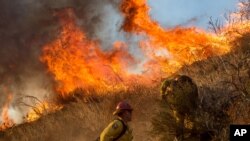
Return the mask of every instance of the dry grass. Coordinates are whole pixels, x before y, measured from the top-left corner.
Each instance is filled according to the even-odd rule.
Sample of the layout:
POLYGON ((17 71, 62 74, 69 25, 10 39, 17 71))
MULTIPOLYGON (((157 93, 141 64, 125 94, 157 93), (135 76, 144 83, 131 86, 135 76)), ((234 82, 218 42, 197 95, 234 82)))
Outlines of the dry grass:
MULTIPOLYGON (((156 118, 160 110, 159 101, 159 86, 148 88, 136 85, 130 90, 119 91, 97 96, 93 93, 87 94, 84 92, 78 91, 74 98, 70 101, 62 101, 67 103, 62 110, 47 115, 42 117, 36 122, 23 124, 12 128, 0 133, 0 141, 60 141, 90 141, 95 140, 102 130, 113 118, 112 113, 117 103, 121 100, 126 99, 134 108, 132 127, 135 141, 156 141, 158 137, 153 138, 149 132, 153 129, 151 121, 156 114, 156 118)), ((250 70, 250 34, 246 34, 236 40, 232 43, 235 47, 235 51, 223 56, 210 58, 206 60, 197 62, 190 66, 186 66, 181 69, 179 73, 185 74, 191 77, 197 83, 199 90, 199 100, 200 106, 199 111, 199 123, 202 129, 210 130, 215 133, 214 140, 224 141, 228 140, 228 128, 230 123, 245 124, 250 123, 250 94, 249 90, 250 78, 250 74, 248 74, 250 70)), ((165 130, 170 121, 166 117, 157 121, 165 130)), ((159 132, 156 134, 164 134, 164 132, 159 132)))
MULTIPOLYGON (((132 89, 103 94, 98 96, 92 92, 87 93, 82 91, 77 91, 71 101, 62 101, 67 103, 63 109, 54 113, 49 114, 40 118, 38 121, 31 123, 26 123, 12 128, 0 133, 0 141, 54 141, 58 140, 63 141, 92 141, 99 135, 101 131, 113 118, 112 113, 117 103, 121 100, 126 99, 134 107, 133 120, 130 125, 133 129, 134 137, 134 141, 156 141, 160 135, 152 137, 151 132, 153 128, 151 122, 153 118, 159 116, 160 111, 159 100, 160 102, 159 86, 148 88, 136 85, 132 89)), ((200 105, 199 118, 200 125, 203 129, 212 130, 215 134, 214 140, 228 140, 228 127, 230 123, 234 123, 243 124, 250 123, 250 110, 249 93, 246 93, 245 88, 250 86, 244 84, 250 80, 250 78, 247 73, 250 67, 249 52, 249 48, 239 48, 231 53, 224 56, 211 58, 207 60, 194 63, 192 66, 186 66, 179 72, 191 76, 197 84, 199 88, 199 100, 200 105)), ((166 117, 157 121, 164 129, 170 122, 166 117)), ((244 41, 250 41, 250 39, 241 41, 249 47, 244 41)), ((157 134, 164 134, 164 132, 160 132, 157 134)))
POLYGON ((28 123, 17 126, 7 130, 0 135, 0 140, 3 141, 48 141, 46 140, 54 141, 58 140, 63 141, 89 141, 94 140, 97 138, 101 131, 114 117, 112 115, 116 105, 120 100, 126 99, 132 105, 134 109, 133 118, 133 122, 131 122, 131 126, 134 130, 134 140, 147 141, 153 140, 148 133, 151 125, 150 120, 153 114, 157 108, 158 95, 158 90, 139 86, 135 88, 136 89, 121 92, 111 93, 93 98, 99 100, 92 102, 93 96, 90 95, 83 98, 78 98, 73 102, 71 102, 65 106, 62 110, 52 113, 41 118, 37 121, 32 123, 28 123))
POLYGON ((250 82, 250 34, 246 33, 232 42, 234 49, 232 52, 223 56, 215 57, 202 61, 194 63, 192 66, 185 67, 179 72, 188 75, 192 77, 199 87, 199 96, 201 105, 199 113, 203 116, 199 117, 204 127, 215 132, 215 140, 225 141, 229 139, 228 138, 229 124, 250 124, 250 90, 249 92, 250 82))

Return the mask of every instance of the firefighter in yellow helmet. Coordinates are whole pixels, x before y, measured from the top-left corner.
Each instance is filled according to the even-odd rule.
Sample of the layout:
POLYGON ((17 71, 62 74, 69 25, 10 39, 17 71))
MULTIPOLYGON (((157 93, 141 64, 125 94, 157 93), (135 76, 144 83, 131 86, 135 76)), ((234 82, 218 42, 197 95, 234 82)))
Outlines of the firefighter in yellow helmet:
POLYGON ((117 119, 116 119, 109 124, 103 131, 100 136, 100 141, 133 141, 132 130, 128 125, 128 121, 129 123, 132 119, 132 113, 133 109, 132 108, 126 101, 123 101, 117 104, 116 109, 113 115, 117 116, 117 119))
MULTIPOLYGON (((177 127, 176 128, 176 136, 180 141, 184 139, 184 136, 185 120, 190 119, 188 120, 194 121, 195 115, 195 111, 197 110, 198 104, 197 106, 198 96, 198 92, 197 85, 193 82, 191 78, 185 75, 179 75, 168 78, 164 81, 163 82, 161 88, 162 99, 167 102, 167 103, 172 111, 175 118, 177 127)), ((191 127, 193 131, 195 130, 194 127, 191 127)))

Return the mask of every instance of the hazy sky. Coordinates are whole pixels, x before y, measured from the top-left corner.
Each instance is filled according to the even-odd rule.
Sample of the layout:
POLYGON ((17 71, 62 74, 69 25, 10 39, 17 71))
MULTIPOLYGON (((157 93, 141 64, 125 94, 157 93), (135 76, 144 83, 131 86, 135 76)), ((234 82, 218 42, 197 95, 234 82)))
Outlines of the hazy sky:
POLYGON ((158 21, 165 27, 177 25, 195 25, 206 29, 208 26, 209 17, 213 17, 214 19, 218 18, 222 20, 223 21, 224 14, 229 11, 235 11, 237 7, 238 0, 148 0, 148 2, 151 8, 151 16, 158 21), (197 20, 190 23, 189 21, 194 18, 198 19, 197 20))

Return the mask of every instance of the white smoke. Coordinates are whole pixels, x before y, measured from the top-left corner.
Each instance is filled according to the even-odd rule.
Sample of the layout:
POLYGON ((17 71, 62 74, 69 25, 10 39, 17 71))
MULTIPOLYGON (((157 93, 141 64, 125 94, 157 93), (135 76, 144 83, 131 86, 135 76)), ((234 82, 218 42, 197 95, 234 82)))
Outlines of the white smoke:
POLYGON ((11 120, 14 120, 12 121, 16 124, 21 124, 23 122, 24 118, 22 117, 24 117, 23 113, 19 108, 15 107, 11 107, 13 106, 9 107, 8 111, 8 115, 11 120))

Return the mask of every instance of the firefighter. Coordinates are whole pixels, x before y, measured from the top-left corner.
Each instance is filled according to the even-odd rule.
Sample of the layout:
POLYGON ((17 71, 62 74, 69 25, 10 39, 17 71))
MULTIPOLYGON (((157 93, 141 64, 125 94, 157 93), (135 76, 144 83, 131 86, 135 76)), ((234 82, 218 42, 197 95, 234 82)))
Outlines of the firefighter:
POLYGON ((161 88, 162 99, 167 102, 167 103, 172 111, 175 118, 176 124, 176 137, 179 141, 184 139, 184 128, 191 128, 190 131, 194 133, 195 131, 195 125, 192 126, 194 127, 185 127, 185 121, 189 120, 190 121, 194 123, 196 109, 198 108, 198 103, 197 105, 198 97, 198 92, 197 85, 193 82, 191 78, 185 75, 176 75, 178 76, 171 77, 163 81, 161 88))
POLYGON ((118 117, 117 118, 109 124, 103 131, 100 136, 100 141, 133 141, 132 130, 128 125, 128 121, 129 123, 132 119, 132 113, 133 109, 132 108, 126 101, 121 101, 123 102, 119 102, 113 115, 118 117))

